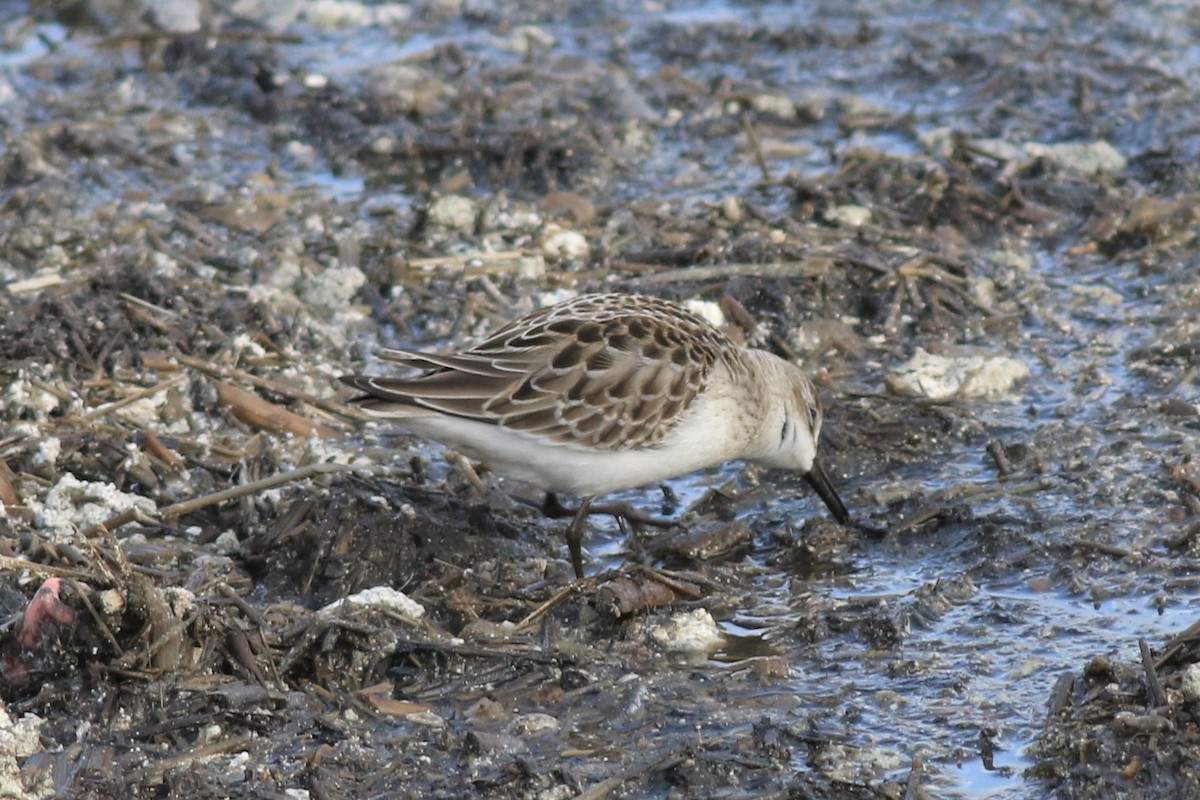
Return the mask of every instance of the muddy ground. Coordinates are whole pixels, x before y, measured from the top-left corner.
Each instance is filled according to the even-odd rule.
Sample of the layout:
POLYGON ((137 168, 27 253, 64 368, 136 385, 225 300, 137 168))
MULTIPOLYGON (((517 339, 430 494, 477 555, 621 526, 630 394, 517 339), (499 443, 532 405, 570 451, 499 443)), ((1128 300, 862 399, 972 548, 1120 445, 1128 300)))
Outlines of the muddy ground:
POLYGON ((1196 18, 1184 4, 861 3, 789 5, 449 2, 406 5, 339 3, 11 3, 0 8, 0 309, 0 797, 863 797, 1198 797, 1200 437, 1200 86, 1196 18), (731 466, 617 498, 682 521, 684 531, 633 531, 596 517, 587 539, 590 578, 573 584, 559 522, 538 514, 535 494, 441 448, 356 419, 335 376, 371 368, 375 345, 458 346, 533 308, 584 290, 638 291, 697 303, 748 342, 804 362, 827 404, 822 457, 861 527, 836 526, 798 477, 731 466))

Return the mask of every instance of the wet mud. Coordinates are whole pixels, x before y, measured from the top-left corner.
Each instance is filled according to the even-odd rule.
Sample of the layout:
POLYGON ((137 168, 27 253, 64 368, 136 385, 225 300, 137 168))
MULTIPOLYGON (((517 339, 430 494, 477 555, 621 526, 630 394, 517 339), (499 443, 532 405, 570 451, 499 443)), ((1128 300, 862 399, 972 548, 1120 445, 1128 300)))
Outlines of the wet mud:
POLYGON ((946 797, 1197 797, 1200 486, 1200 195, 1194 22, 1182 6, 863 3, 849 5, 468 3, 16 3, 2 11, 0 94, 0 797, 946 797), (609 498, 681 523, 666 531, 595 516, 585 542, 589 577, 574 582, 559 521, 540 514, 540 496, 438 446, 360 419, 336 376, 373 369, 376 345, 450 349, 572 292, 642 292, 697 304, 741 340, 804 363, 827 407, 821 457, 858 524, 837 525, 801 478, 735 465, 609 498))

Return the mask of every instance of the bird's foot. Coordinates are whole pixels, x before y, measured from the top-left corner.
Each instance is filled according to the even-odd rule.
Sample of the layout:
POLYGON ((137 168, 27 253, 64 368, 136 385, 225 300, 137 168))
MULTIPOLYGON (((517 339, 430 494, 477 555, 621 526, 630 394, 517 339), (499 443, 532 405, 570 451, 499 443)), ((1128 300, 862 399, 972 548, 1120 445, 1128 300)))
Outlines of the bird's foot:
POLYGON ((541 507, 542 512, 548 517, 555 519, 579 516, 581 509, 586 508, 586 515, 610 515, 636 526, 641 525, 666 529, 681 525, 677 520, 649 516, 636 510, 627 503, 597 504, 586 501, 580 508, 570 509, 563 505, 554 493, 547 493, 541 507))
POLYGON ((562 505, 554 493, 547 493, 541 507, 542 512, 549 518, 561 518, 570 517, 571 521, 566 530, 565 535, 573 567, 577 578, 583 579, 582 545, 583 529, 586 518, 592 514, 605 514, 615 516, 623 527, 627 523, 634 526, 643 525, 661 528, 670 528, 680 524, 673 520, 650 517, 636 511, 626 504, 617 504, 595 505, 590 498, 584 498, 577 509, 570 509, 562 505))

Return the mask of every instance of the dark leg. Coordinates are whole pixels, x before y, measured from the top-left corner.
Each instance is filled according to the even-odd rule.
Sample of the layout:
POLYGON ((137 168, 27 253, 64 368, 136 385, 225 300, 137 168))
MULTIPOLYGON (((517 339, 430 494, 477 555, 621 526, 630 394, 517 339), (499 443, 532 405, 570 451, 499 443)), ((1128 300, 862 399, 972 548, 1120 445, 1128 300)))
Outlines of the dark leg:
POLYGON ((555 493, 546 492, 541 508, 542 513, 547 517, 553 519, 557 519, 569 517, 573 517, 577 514, 577 510, 571 510, 562 505, 555 493))
MULTIPOLYGON (((646 516, 633 509, 627 504, 593 505, 590 499, 580 507, 586 508, 588 514, 596 514, 609 515, 623 519, 635 525, 645 525, 662 528, 669 528, 678 525, 675 521, 646 516)), ((575 517, 580 513, 580 509, 570 509, 562 505, 555 493, 547 493, 541 507, 542 512, 548 517, 555 519, 570 517, 575 517)))
MULTIPOLYGON (((584 576, 583 564, 581 552, 582 536, 584 523, 589 513, 592 498, 584 498, 581 503, 566 531, 565 535, 573 567, 577 578, 581 580, 584 576)), ((554 495, 547 494, 547 504, 554 495)), ((554 502, 556 505, 558 499, 554 498, 554 502)), ((562 509, 561 504, 557 508, 562 509)))
POLYGON ((553 519, 572 517, 565 534, 573 565, 577 578, 584 578, 581 550, 584 524, 590 514, 608 514, 636 525, 642 524, 662 528, 669 528, 680 524, 674 521, 644 516, 630 508, 627 504, 597 506, 593 504, 593 498, 584 498, 577 509, 572 510, 562 505, 555 493, 547 492, 540 509, 546 516, 553 519))

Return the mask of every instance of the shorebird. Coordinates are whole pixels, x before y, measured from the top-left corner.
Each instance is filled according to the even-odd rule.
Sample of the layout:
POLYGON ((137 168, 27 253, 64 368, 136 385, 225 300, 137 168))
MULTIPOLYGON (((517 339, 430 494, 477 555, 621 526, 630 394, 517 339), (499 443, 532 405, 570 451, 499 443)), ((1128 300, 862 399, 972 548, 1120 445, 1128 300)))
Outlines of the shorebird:
POLYGON ((565 533, 574 571, 582 579, 581 532, 593 498, 607 493, 647 485, 738 459, 766 467, 800 471, 840 524, 851 518, 816 457, 823 414, 813 384, 797 366, 763 350, 741 347, 708 321, 679 304, 654 297, 611 293, 584 295, 537 311, 506 325, 485 341, 458 352, 439 354, 393 349, 380 351, 379 358, 421 371, 412 377, 349 375, 340 379, 364 393, 351 401, 372 417, 393 420, 415 434, 442 443, 489 466, 495 473, 531 484, 546 493, 545 510, 556 508, 560 492, 582 498, 565 533))

